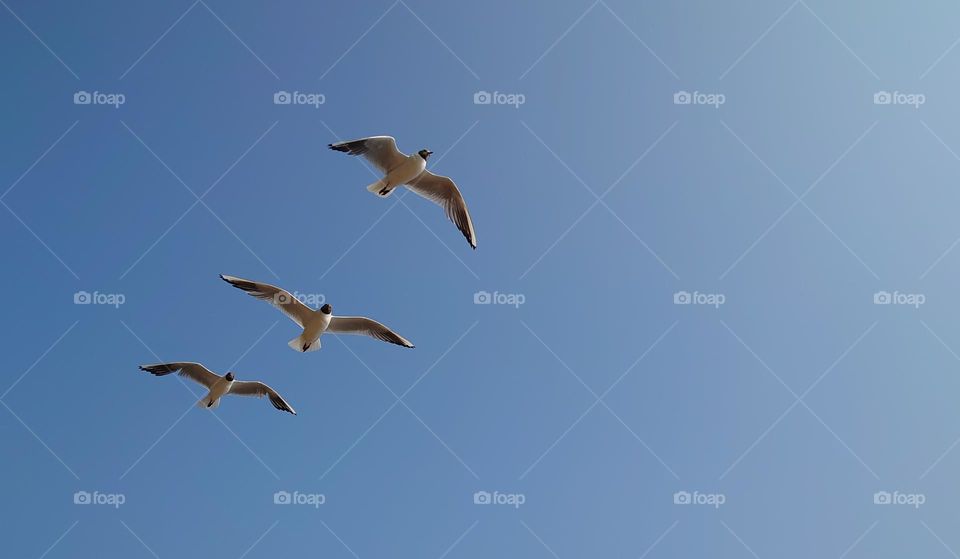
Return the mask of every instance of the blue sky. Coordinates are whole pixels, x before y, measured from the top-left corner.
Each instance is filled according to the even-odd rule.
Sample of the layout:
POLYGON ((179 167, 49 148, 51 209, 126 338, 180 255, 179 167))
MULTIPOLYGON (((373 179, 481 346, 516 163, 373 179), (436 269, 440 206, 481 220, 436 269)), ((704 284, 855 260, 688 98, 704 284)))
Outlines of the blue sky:
POLYGON ((257 557, 311 553, 331 557, 948 557, 960 550, 955 511, 960 432, 960 330, 957 326, 960 146, 956 4, 784 2, 502 2, 232 3, 220 1, 62 3, 56 7, 4 0, 0 12, 1 115, 0 208, 7 329, 0 416, 5 471, 0 512, 9 557, 257 557), (474 218, 480 247, 473 252, 437 207, 406 192, 381 201, 363 190, 374 178, 361 161, 325 149, 329 142, 378 134, 393 134, 404 151, 432 149, 431 168, 457 180, 474 218), (386 323, 417 344, 413 351, 363 338, 325 338, 323 350, 302 356, 285 347, 297 329, 279 313, 218 280, 221 273, 265 281, 386 323), (230 399, 214 412, 194 408, 197 386, 139 372, 139 363, 188 360, 271 384, 299 411, 295 418, 256 400, 230 399), (278 91, 315 96, 322 104, 275 104, 278 91))

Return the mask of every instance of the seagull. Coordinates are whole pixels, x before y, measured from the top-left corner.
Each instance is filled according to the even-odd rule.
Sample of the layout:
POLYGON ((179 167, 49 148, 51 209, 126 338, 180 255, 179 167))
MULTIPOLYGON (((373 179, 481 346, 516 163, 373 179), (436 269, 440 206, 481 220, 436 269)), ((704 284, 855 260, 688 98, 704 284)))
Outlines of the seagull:
POLYGON ((227 395, 252 396, 259 397, 268 396, 271 403, 276 409, 296 415, 295 411, 277 392, 267 385, 258 381, 236 381, 233 372, 228 372, 223 376, 218 375, 199 363, 191 362, 174 362, 160 364, 142 365, 138 368, 157 376, 164 376, 175 372, 181 376, 188 378, 208 388, 208 393, 197 402, 198 407, 213 408, 218 408, 222 396, 227 395))
POLYGON ((381 197, 388 197, 396 187, 403 185, 419 195, 441 206, 450 220, 457 226, 473 249, 477 248, 476 233, 465 202, 455 183, 449 177, 436 175, 426 169, 427 158, 434 153, 427 149, 422 149, 418 152, 409 156, 399 151, 394 138, 390 136, 375 136, 328 145, 330 149, 354 155, 362 155, 383 173, 384 177, 368 186, 367 190, 381 197))
POLYGON ((257 298, 272 304, 302 328, 302 334, 288 342, 288 346, 299 352, 312 352, 321 348, 320 338, 325 331, 340 334, 355 334, 364 335, 408 348, 415 347, 411 342, 394 332, 386 326, 370 318, 346 316, 333 316, 331 304, 324 304, 318 311, 310 308, 287 291, 272 285, 220 274, 221 279, 257 298))

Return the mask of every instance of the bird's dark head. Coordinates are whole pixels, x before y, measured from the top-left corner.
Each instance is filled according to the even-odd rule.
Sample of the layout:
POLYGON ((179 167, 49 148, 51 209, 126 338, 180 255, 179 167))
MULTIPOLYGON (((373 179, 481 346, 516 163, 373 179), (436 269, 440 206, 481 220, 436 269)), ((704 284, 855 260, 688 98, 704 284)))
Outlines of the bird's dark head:
POLYGON ((433 154, 433 152, 427 149, 423 149, 418 152, 418 154, 425 160, 427 160, 429 156, 433 154))
POLYGON ((225 379, 228 381, 233 381, 235 377, 234 376, 233 372, 227 372, 225 376, 225 379))
POLYGON ((324 304, 320 309, 320 310, 323 314, 328 315, 332 314, 332 306, 329 304, 324 304))

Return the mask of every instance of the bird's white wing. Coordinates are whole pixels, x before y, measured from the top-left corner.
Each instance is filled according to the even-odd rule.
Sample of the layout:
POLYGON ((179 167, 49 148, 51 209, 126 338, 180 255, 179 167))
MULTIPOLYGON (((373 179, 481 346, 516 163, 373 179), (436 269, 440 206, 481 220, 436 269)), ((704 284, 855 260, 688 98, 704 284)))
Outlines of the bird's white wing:
POLYGON ((385 175, 406 159, 406 155, 398 150, 395 139, 390 136, 376 136, 332 144, 329 144, 329 148, 338 151, 347 153, 351 155, 362 155, 375 166, 385 175))
POLYGON ((347 316, 341 317, 333 316, 326 331, 335 333, 365 335, 387 342, 410 348, 415 347, 412 343, 382 324, 374 320, 363 317, 351 317, 347 316))
POLYGON ((190 379, 210 389, 222 377, 211 371, 199 363, 191 362, 173 362, 171 363, 144 365, 140 366, 139 369, 145 371, 157 376, 164 376, 175 372, 182 376, 190 379))
POLYGON ((455 183, 449 177, 436 175, 426 170, 409 183, 408 187, 417 194, 441 206, 447 216, 463 234, 472 248, 476 249, 477 245, 476 235, 472 221, 465 202, 455 183))
POLYGON ((259 397, 268 396, 271 403, 276 409, 296 415, 295 411, 277 392, 267 385, 258 381, 234 381, 230 388, 229 394, 244 396, 252 396, 259 397))
POLYGON ((280 310, 295 322, 302 327, 313 314, 313 310, 300 301, 287 291, 272 285, 243 279, 225 275, 220 275, 221 279, 257 298, 266 301, 280 310))

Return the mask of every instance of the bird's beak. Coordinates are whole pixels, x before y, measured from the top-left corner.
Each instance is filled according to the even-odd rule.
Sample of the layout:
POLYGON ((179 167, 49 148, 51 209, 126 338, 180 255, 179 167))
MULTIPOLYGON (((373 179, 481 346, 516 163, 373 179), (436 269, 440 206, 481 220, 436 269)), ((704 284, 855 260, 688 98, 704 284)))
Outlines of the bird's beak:
POLYGON ((433 152, 429 150, 426 151, 428 152, 426 152, 428 156, 433 154, 435 152, 433 152))

